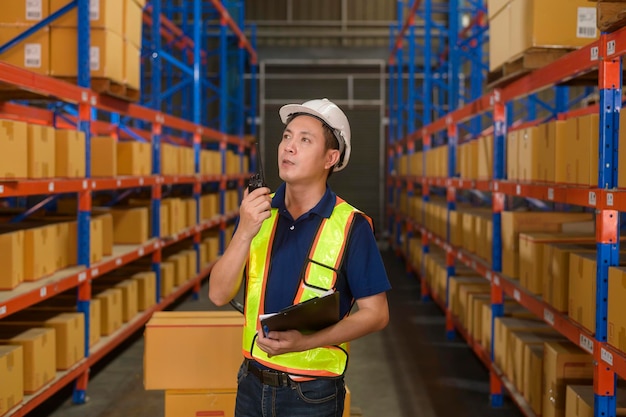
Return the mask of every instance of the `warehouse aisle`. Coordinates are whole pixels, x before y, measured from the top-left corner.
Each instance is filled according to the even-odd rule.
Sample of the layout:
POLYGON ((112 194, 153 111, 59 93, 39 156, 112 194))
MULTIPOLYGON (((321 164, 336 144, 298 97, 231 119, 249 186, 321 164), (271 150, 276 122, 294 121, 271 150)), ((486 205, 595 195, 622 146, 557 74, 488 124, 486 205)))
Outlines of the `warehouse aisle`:
MULTIPOLYGON (((461 340, 447 341, 445 337, 443 313, 432 303, 424 303, 419 300, 419 286, 414 278, 409 278, 404 271, 404 264, 391 251, 385 250, 383 255, 393 287, 389 295, 391 318, 389 326, 382 332, 368 336, 351 344, 351 360, 346 382, 352 393, 352 415, 367 417, 441 417, 458 415, 468 417, 518 417, 523 416, 508 399, 501 409, 491 409, 488 399, 488 372, 461 340)), ((105 361, 93 369, 88 391, 89 401, 80 407, 71 404, 71 389, 66 389, 40 407, 43 411, 36 411, 31 415, 39 417, 163 417, 163 393, 159 391, 145 391, 142 386, 143 346, 142 335, 140 331, 105 361)), ((205 283, 198 302, 189 297, 176 306, 176 310, 198 310, 215 309, 207 298, 205 283)))

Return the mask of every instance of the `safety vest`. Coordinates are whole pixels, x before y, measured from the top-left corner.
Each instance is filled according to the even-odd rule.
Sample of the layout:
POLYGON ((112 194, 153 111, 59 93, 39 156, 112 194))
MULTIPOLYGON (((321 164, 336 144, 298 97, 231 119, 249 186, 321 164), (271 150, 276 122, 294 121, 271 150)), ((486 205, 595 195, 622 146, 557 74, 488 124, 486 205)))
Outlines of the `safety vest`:
MULTIPOLYGON (((259 315, 264 313, 264 301, 274 233, 278 222, 278 209, 273 208, 269 219, 265 220, 259 232, 251 243, 247 269, 247 286, 244 316, 245 320, 242 351, 245 356, 273 369, 284 371, 290 374, 311 377, 336 377, 344 374, 347 366, 348 356, 346 345, 321 347, 301 352, 292 352, 270 357, 256 344, 257 332, 261 331, 259 315)), ((362 213, 338 197, 330 218, 324 218, 319 227, 310 250, 306 267, 293 303, 296 304, 318 296, 323 292, 335 288, 345 249, 355 213, 362 213)))

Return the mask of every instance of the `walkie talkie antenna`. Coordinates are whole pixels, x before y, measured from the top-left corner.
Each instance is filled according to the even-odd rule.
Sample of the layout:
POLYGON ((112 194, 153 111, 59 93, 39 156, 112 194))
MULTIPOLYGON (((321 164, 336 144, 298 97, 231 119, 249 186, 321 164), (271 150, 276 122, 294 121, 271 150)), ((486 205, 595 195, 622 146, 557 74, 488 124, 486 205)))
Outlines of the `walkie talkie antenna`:
POLYGON ((257 168, 257 172, 250 177, 248 188, 249 192, 251 192, 258 188, 267 186, 266 185, 264 176, 264 172, 262 164, 262 159, 260 153, 259 145, 258 141, 254 144, 257 151, 256 156, 257 168))

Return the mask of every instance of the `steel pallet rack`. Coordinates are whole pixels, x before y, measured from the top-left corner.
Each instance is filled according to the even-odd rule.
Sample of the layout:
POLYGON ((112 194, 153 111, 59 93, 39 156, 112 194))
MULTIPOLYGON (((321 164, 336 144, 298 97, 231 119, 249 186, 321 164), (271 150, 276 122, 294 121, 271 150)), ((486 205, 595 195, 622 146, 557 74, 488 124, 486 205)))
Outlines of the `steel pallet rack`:
MULTIPOLYGON (((190 237, 198 245, 202 231, 219 228, 223 233, 226 224, 237 216, 237 211, 225 212, 224 197, 227 182, 236 182, 240 193, 247 173, 227 175, 223 168, 221 175, 201 175, 199 169, 199 152, 203 143, 216 144, 222 152, 223 167, 227 147, 239 150, 240 167, 243 167, 243 153, 251 144, 243 135, 243 126, 237 126, 233 135, 203 125, 198 121, 203 97, 194 97, 194 121, 185 120, 160 109, 152 109, 91 91, 88 60, 89 42, 89 0, 68 0, 68 5, 0 47, 1 53, 71 10, 77 8, 79 33, 78 40, 79 69, 77 86, 0 62, 0 82, 64 104, 44 107, 8 101, 0 102, 0 117, 42 125, 81 130, 86 137, 86 177, 73 179, 12 180, 0 179, 0 198, 7 199, 35 196, 47 196, 41 203, 29 208, 22 218, 39 209, 62 194, 70 193, 78 195, 78 266, 65 269, 35 282, 21 284, 12 291, 0 291, 0 320, 70 289, 77 289, 77 309, 85 314, 85 338, 88 343, 89 313, 92 280, 143 257, 150 256, 157 277, 155 298, 156 305, 136 316, 117 331, 90 348, 85 342, 85 358, 66 371, 58 372, 54 380, 32 395, 27 395, 22 402, 9 412, 9 416, 25 416, 52 395, 71 382, 75 382, 73 401, 82 404, 85 400, 90 367, 146 323, 154 311, 161 310, 191 289, 198 291, 201 281, 207 277, 213 264, 200 266, 198 262, 195 278, 179 286, 168 297, 161 297, 159 290, 161 250, 190 237), (152 238, 144 244, 114 248, 114 254, 94 264, 90 264, 89 249, 92 194, 101 191, 131 190, 141 188, 150 189, 152 196, 152 238), (106 178, 92 178, 90 174, 90 137, 94 134, 151 142, 154 162, 152 175, 139 177, 125 176, 106 178), (193 187, 197 205, 202 186, 207 183, 219 185, 221 193, 220 214, 212 219, 201 221, 197 210, 195 225, 166 238, 160 238, 159 205, 163 186, 183 184, 193 187), (185 145, 192 144, 195 150, 195 175, 162 176, 159 164, 159 147, 162 139, 185 145), (148 131, 137 127, 148 125, 148 131)), ((238 54, 248 54, 254 67, 257 57, 249 41, 219 1, 211 1, 220 16, 221 31, 232 31, 237 39, 238 54)), ((183 48, 190 45, 190 38, 176 30, 172 23, 162 24, 152 13, 153 31, 183 48)), ((203 53, 196 42, 191 44, 195 58, 203 53)), ((194 6, 198 11, 200 0, 194 0, 194 6)), ((198 82, 199 73, 195 72, 194 84, 198 82)), ((242 101, 238 111, 246 111, 242 101)), ((200 65, 193 63, 195 70, 201 70, 200 65)), ((237 90, 237 96, 242 99, 243 93, 237 90)), ((247 111, 257 111, 251 105, 247 111)), ((242 117, 236 121, 243 124, 242 117)))
MULTIPOLYGON (((390 130, 389 157, 391 173, 388 184, 390 221, 394 224, 421 231, 424 242, 434 243, 445 251, 448 268, 454 268, 455 262, 460 262, 484 276, 491 284, 492 321, 503 313, 503 296, 508 295, 594 357, 594 416, 615 416, 616 377, 626 378, 626 354, 607 343, 608 268, 618 264, 619 242, 619 213, 626 210, 626 192, 617 188, 619 114, 622 100, 621 57, 626 54, 626 28, 613 33, 601 35, 600 39, 585 46, 540 69, 534 70, 518 80, 479 97, 418 130, 401 132, 398 136, 390 130), (501 213, 505 209, 505 197, 519 197, 554 203, 581 206, 595 211, 597 256, 596 294, 597 306, 595 325, 596 331, 594 335, 523 288, 516 281, 502 275, 501 226, 501 213), (550 110, 561 119, 588 114, 599 114, 599 171, 597 188, 510 181, 505 180, 505 137, 513 116, 512 103, 527 100, 532 93, 560 85, 583 74, 598 73, 599 104, 563 113, 571 103, 564 92, 555 94, 555 105, 550 110), (448 192, 448 211, 453 209, 454 195, 457 190, 477 190, 491 193, 493 232, 492 263, 488 264, 461 248, 453 246, 448 236, 437 236, 426 226, 404 216, 391 204, 395 194, 406 188, 409 193, 414 186, 429 187, 443 187, 448 192), (393 173, 395 156, 411 153, 419 142, 426 144, 431 136, 446 131, 448 135, 449 166, 454 166, 459 125, 491 112, 493 120, 492 132, 494 136, 493 177, 488 180, 464 180, 451 174, 444 178, 421 176, 401 176, 393 173)), ((457 323, 452 323, 464 336, 491 372, 491 399, 494 406, 501 404, 503 387, 507 389, 526 415, 535 415, 479 344, 474 343, 457 323)), ((538 124, 540 120, 529 119, 536 115, 530 110, 522 127, 538 124)), ((436 300, 446 311, 448 319, 454 320, 448 309, 446 300, 436 300)), ((397 239, 394 244, 402 255, 401 242, 397 239)), ((403 111, 391 102, 392 111, 403 111)), ((531 108, 536 102, 536 97, 531 97, 531 108)))

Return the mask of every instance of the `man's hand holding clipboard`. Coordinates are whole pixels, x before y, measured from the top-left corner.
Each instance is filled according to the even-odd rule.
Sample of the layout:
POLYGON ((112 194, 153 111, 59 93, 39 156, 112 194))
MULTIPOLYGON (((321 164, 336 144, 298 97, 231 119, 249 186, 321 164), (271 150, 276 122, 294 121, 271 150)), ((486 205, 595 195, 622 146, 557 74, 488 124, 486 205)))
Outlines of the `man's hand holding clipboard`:
POLYGON ((295 305, 286 308, 274 314, 265 314, 260 317, 263 332, 266 337, 272 331, 276 331, 297 330, 303 333, 315 332, 338 322, 340 318, 339 315, 339 292, 333 292, 323 296, 311 299, 295 305))

